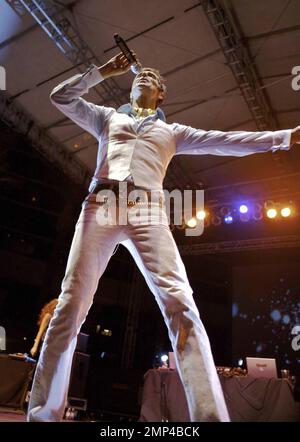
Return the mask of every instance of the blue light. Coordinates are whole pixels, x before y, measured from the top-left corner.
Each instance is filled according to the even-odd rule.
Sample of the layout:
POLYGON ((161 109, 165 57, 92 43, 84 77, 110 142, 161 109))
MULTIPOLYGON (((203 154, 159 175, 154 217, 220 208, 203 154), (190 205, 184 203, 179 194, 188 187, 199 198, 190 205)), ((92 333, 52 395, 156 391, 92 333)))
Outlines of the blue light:
POLYGON ((271 312, 271 314, 270 315, 273 320, 275 321, 279 321, 281 318, 281 314, 279 310, 275 309, 271 312))
POLYGON ((287 314, 285 314, 282 318, 283 323, 285 324, 289 324, 290 322, 290 316, 287 314))
POLYGON ((231 224, 233 221, 233 217, 231 215, 227 215, 224 219, 224 222, 227 224, 231 224))
POLYGON ((257 353, 261 353, 263 349, 263 347, 261 343, 257 345, 256 350, 257 353))
POLYGON ((233 303, 232 306, 232 317, 236 317, 238 313, 239 308, 238 307, 237 303, 233 303))
POLYGON ((244 214, 248 212, 248 210, 249 210, 247 205, 243 204, 241 205, 240 205, 239 209, 240 213, 244 214))

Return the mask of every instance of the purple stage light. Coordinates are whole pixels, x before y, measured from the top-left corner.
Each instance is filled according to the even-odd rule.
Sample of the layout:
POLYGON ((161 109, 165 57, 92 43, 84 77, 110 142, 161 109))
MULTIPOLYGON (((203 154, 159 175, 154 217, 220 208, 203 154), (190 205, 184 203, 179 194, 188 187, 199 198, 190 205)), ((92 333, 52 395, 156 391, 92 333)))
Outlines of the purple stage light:
POLYGON ((227 224, 231 224, 233 221, 233 217, 231 215, 227 215, 224 219, 224 222, 227 224))
POLYGON ((248 210, 248 206, 244 204, 242 204, 241 206, 240 204, 239 210, 241 214, 243 214, 247 213, 249 209, 248 210))

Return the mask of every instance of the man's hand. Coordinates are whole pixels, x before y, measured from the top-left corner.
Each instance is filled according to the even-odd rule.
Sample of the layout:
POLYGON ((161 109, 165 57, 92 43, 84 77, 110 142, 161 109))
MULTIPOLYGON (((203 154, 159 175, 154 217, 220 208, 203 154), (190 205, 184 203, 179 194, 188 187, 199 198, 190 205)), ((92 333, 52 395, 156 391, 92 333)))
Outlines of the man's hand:
MULTIPOLYGON (((121 75, 127 72, 130 68, 131 64, 123 54, 124 53, 119 53, 108 61, 105 65, 99 67, 99 70, 104 79, 112 76, 116 76, 121 75)), ((132 51, 133 55, 136 57, 135 53, 132 51)), ((138 58, 137 61, 138 63, 138 58)))
POLYGON ((295 127, 297 128, 292 129, 291 136, 291 143, 290 143, 291 145, 296 144, 300 144, 300 126, 295 127))

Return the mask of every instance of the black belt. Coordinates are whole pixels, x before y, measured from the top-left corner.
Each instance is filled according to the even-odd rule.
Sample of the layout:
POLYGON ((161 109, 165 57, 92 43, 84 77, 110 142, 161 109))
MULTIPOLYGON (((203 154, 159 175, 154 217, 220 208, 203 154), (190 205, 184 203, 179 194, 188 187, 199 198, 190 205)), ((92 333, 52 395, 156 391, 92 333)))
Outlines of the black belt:
MULTIPOLYGON (((106 190, 111 190, 117 193, 119 193, 120 189, 120 184, 118 183, 99 183, 92 192, 97 194, 99 191, 106 190)), ((144 189, 140 187, 137 187, 133 184, 126 182, 119 182, 123 184, 126 183, 126 186, 123 186, 127 189, 127 194, 135 190, 144 192, 150 195, 151 191, 144 189)), ((122 186, 121 189, 122 191, 122 186)))
MULTIPOLYGON (((161 191, 150 191, 136 186, 130 183, 125 183, 127 184, 124 189, 119 187, 119 183, 99 183, 93 190, 90 195, 97 195, 101 191, 109 190, 114 192, 117 201, 125 198, 128 206, 133 206, 137 204, 143 204, 144 202, 151 203, 158 203, 161 207, 164 199, 161 191), (136 196, 129 196, 130 193, 135 191, 139 194, 136 196)), ((104 200, 108 200, 107 199, 104 195, 104 200)))

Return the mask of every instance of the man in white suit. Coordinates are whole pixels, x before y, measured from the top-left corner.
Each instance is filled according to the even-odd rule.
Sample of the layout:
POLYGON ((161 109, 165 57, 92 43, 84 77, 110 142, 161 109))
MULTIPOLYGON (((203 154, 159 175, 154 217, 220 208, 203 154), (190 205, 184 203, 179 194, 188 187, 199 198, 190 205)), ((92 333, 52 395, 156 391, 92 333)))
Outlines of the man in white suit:
MULTIPOLYGON (((61 421, 64 412, 73 353, 76 345, 76 338, 89 310, 100 278, 117 244, 122 243, 130 250, 160 308, 167 326, 178 369, 186 394, 191 421, 230 421, 210 348, 210 344, 194 301, 184 266, 169 228, 163 201, 162 182, 172 156, 180 154, 209 154, 243 156, 254 153, 289 149, 292 144, 300 142, 299 129, 258 132, 228 132, 199 130, 176 123, 167 124, 162 112, 158 107, 165 97, 166 89, 163 80, 158 71, 145 67, 134 79, 131 91, 131 104, 118 110, 87 102, 81 96, 94 86, 109 77, 126 73, 131 67, 122 54, 118 54, 101 67, 92 66, 85 74, 75 76, 55 87, 51 94, 52 103, 77 124, 97 138, 99 145, 96 169, 77 223, 58 304, 47 332, 34 379, 28 413, 28 421, 61 421), (145 215, 151 203, 126 200, 125 206, 131 207, 139 202, 140 218, 130 223, 102 223, 97 220, 97 212, 103 201, 97 202, 97 191, 117 191, 117 184, 127 182, 131 189, 144 189, 146 197, 151 190, 162 196, 157 200, 159 216, 153 222, 145 215)), ((121 202, 121 196, 117 195, 117 203, 121 202)))

